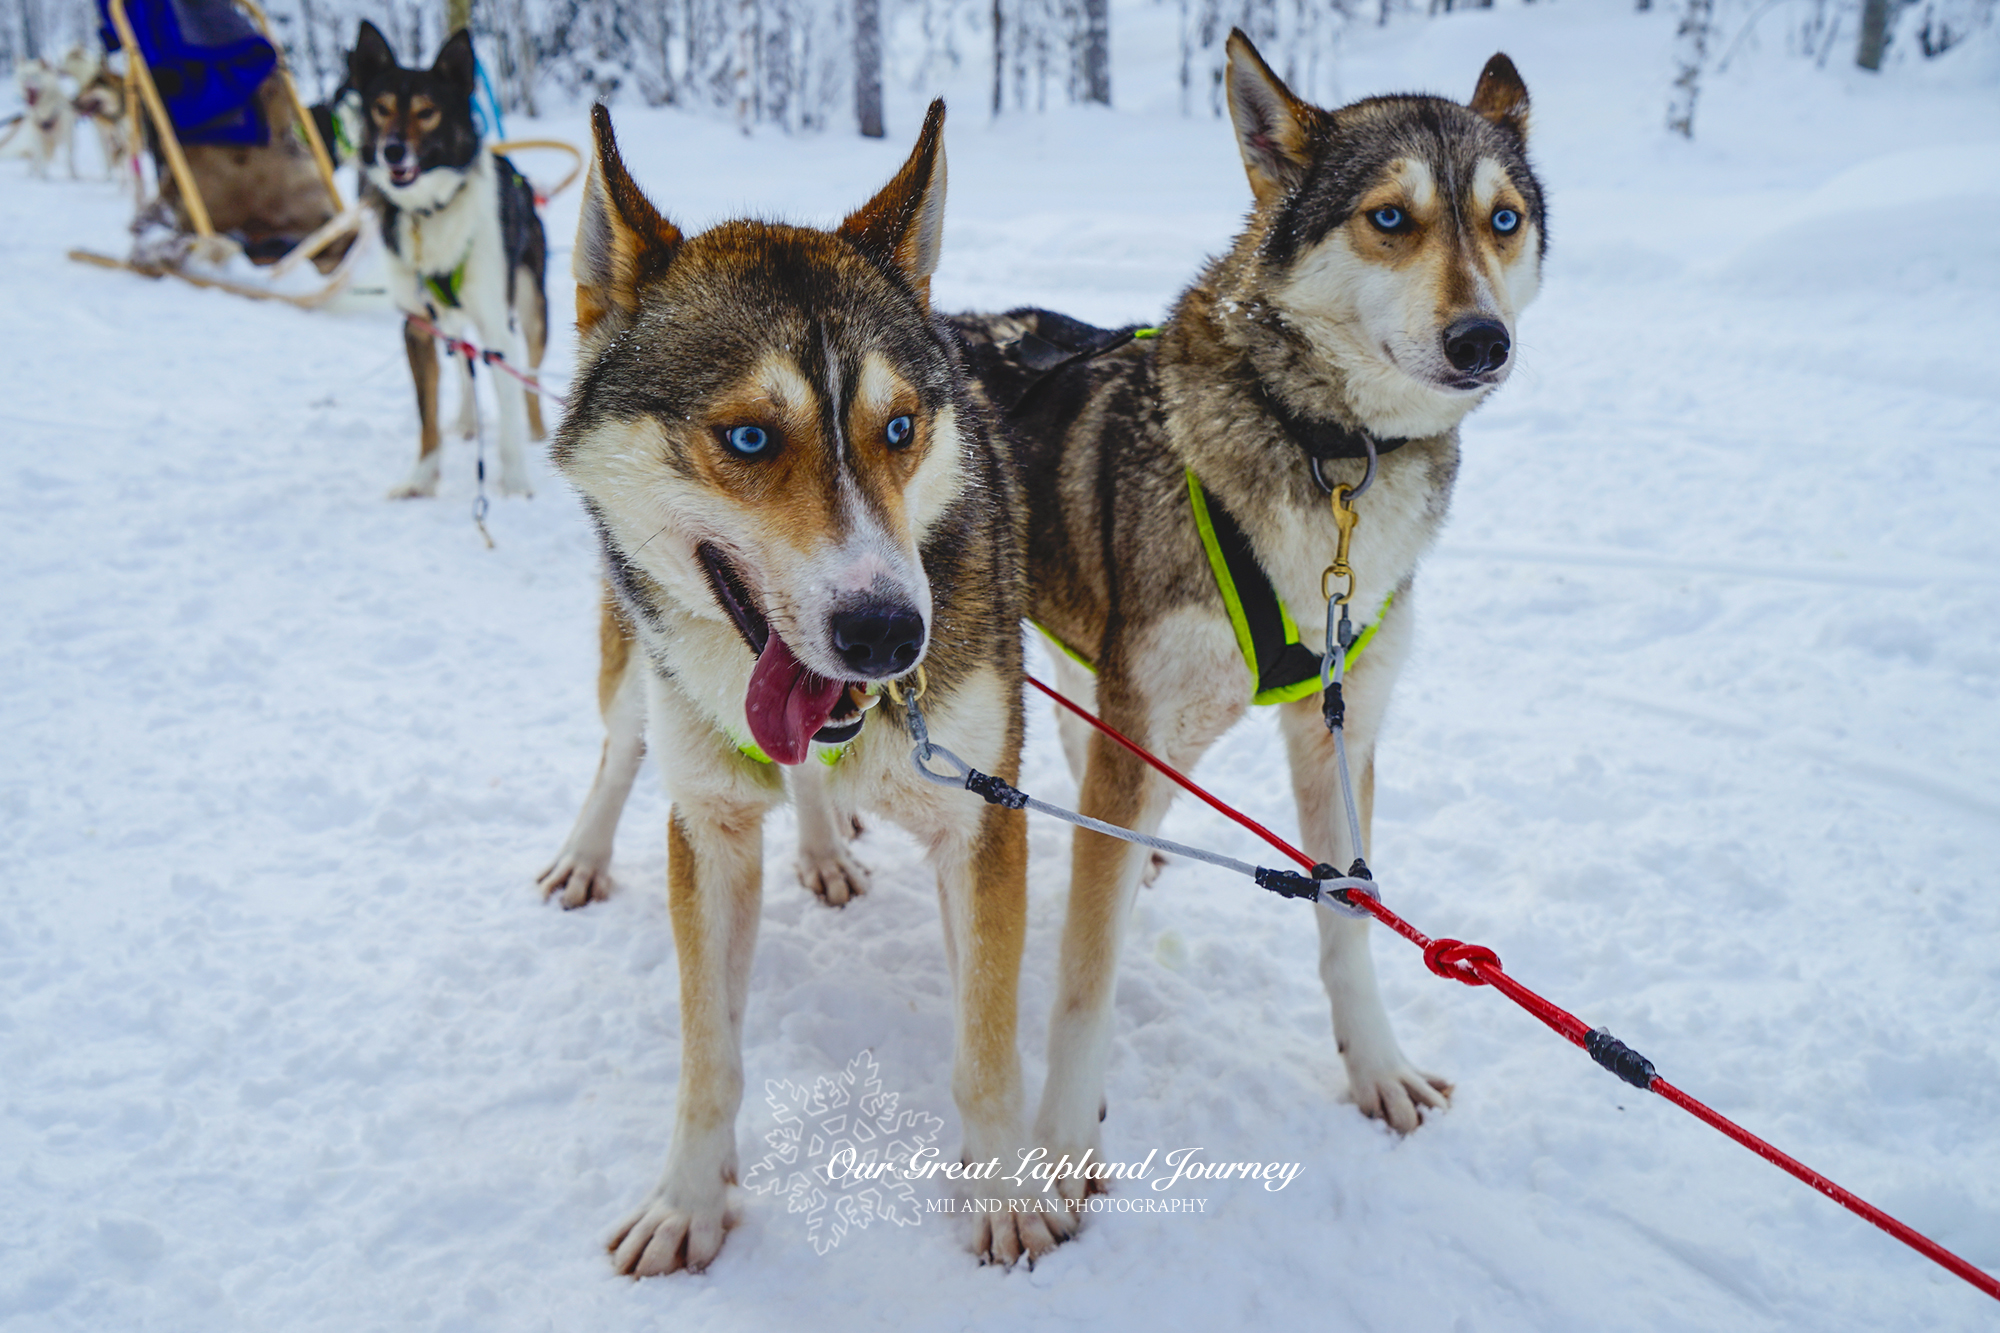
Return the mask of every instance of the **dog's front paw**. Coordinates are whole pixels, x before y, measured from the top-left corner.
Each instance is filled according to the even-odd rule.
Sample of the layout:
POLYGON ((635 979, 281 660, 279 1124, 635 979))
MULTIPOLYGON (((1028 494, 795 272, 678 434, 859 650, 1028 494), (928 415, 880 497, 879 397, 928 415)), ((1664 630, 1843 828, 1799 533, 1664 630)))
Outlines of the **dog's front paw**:
POLYGON ((1411 1133, 1422 1123, 1424 1109, 1441 1110, 1447 1109, 1453 1084, 1441 1077, 1418 1070, 1401 1057, 1400 1052, 1390 1052, 1390 1058, 1364 1063, 1350 1054, 1347 1064, 1350 1093, 1357 1107, 1368 1117, 1384 1120, 1401 1135, 1411 1133))
POLYGON ((597 855, 566 845, 552 864, 539 873, 536 881, 545 901, 560 894, 561 905, 568 911, 592 902, 609 900, 616 887, 609 871, 609 855, 597 855))
POLYGON ((532 498, 534 493, 525 471, 514 469, 503 468, 499 482, 499 488, 503 496, 526 498, 532 498))
POLYGON ((982 1264, 990 1263, 1010 1267, 1024 1258, 1031 1269, 1035 1261, 1075 1235, 1081 1218, 1054 1189, 1045 1193, 1027 1185, 1016 1187, 1004 1180, 992 1182, 990 1189, 975 1192, 965 1201, 975 1214, 970 1247, 982 1264))
POLYGON ((607 1245, 616 1272, 639 1279, 684 1270, 695 1274, 706 1269, 720 1251, 731 1219, 727 1212, 724 1192, 718 1188, 713 1198, 688 1205, 670 1197, 664 1186, 622 1224, 607 1245))
POLYGON ((825 846, 799 848, 795 868, 800 883, 829 907, 842 907, 851 899, 867 892, 870 881, 869 872, 853 857, 845 843, 830 839, 825 846))
POLYGON ((435 472, 425 475, 419 472, 388 491, 385 498, 397 500, 435 497, 438 485, 438 478, 435 472))

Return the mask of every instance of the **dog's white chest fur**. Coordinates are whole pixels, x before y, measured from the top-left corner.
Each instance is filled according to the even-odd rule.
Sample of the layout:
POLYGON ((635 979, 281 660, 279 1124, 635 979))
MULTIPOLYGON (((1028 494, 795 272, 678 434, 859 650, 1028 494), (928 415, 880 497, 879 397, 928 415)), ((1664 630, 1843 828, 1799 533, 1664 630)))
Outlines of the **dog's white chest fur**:
POLYGON ((422 287, 423 278, 448 276, 464 265, 468 271, 464 288, 479 290, 492 283, 478 284, 470 270, 488 263, 496 269, 504 292, 505 246, 501 231, 496 169, 491 154, 482 149, 465 170, 432 169, 406 187, 393 186, 383 173, 374 183, 398 210, 394 219, 390 265, 393 298, 406 310, 422 311, 428 301, 422 287))

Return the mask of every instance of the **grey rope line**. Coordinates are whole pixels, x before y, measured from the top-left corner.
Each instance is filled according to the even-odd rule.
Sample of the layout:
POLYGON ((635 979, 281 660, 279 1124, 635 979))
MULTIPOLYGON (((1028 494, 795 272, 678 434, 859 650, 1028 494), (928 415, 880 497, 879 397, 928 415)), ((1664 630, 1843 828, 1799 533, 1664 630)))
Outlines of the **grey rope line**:
POLYGON ((976 770, 952 751, 932 741, 913 691, 905 702, 913 739, 912 763, 923 778, 937 785, 967 790, 993 804, 1012 809, 1029 809, 1125 842, 1203 862, 1248 877, 1263 888, 1285 897, 1311 900, 1346 915, 1364 917, 1369 914, 1343 900, 1342 894, 1363 893, 1380 900, 1379 890, 1366 876, 1341 876, 1333 866, 1321 864, 1309 875, 1286 869, 1259 866, 1218 853, 1115 825, 1035 798, 999 778, 976 770), (940 772, 928 766, 933 759, 944 762, 954 772, 940 772))
POLYGON ((1344 738, 1344 703, 1343 684, 1347 652, 1354 636, 1346 604, 1329 599, 1328 604, 1325 654, 1322 660, 1321 680, 1323 695, 1322 706, 1323 716, 1334 741, 1342 794, 1352 850, 1365 878, 1360 826, 1344 738))

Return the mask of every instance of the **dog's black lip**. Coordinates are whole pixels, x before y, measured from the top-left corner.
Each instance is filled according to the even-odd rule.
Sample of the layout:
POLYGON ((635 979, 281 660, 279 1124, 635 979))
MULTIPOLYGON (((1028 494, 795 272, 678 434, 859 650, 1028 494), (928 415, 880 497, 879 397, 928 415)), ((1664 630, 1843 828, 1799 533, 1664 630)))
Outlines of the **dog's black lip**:
POLYGON ((696 553, 702 564, 717 603, 730 617, 753 654, 760 657, 768 643, 770 632, 769 624, 736 570, 719 549, 712 544, 704 542, 698 545, 696 553))
POLYGON ((844 721, 838 724, 831 724, 824 726, 815 733, 813 739, 817 742, 825 744, 839 744, 853 739, 859 732, 868 714, 858 713, 851 722, 844 721))

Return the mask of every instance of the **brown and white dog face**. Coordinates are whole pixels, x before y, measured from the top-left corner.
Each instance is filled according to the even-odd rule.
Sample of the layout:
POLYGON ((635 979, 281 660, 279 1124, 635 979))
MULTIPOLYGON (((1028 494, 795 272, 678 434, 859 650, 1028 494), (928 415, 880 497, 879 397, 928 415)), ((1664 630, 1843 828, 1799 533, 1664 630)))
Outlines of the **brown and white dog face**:
POLYGON ((1240 32, 1231 36, 1227 80, 1231 114, 1256 201, 1259 252, 1279 316, 1345 374, 1350 400, 1368 426, 1383 435, 1421 435, 1447 428, 1510 374, 1517 317, 1539 288, 1546 222, 1541 191, 1525 155, 1529 97, 1511 61, 1501 53, 1489 60, 1467 107, 1433 96, 1378 96, 1329 113, 1294 97, 1240 32))
POLYGON ((937 263, 945 187, 941 104, 934 104, 914 152, 894 181, 833 232, 740 220, 686 238, 649 203, 623 167, 604 108, 594 111, 596 149, 575 250, 581 354, 578 384, 553 457, 582 494, 600 530, 614 585, 634 617, 660 626, 669 608, 731 623, 754 658, 744 704, 752 737, 774 760, 797 763, 812 740, 844 741, 861 727, 861 684, 907 675, 921 660, 932 632, 932 593, 918 547, 961 488, 957 385, 949 352, 928 316, 928 280, 937 263))
POLYGON ((463 29, 452 35, 429 70, 402 68, 384 37, 372 23, 363 20, 348 60, 348 85, 358 93, 362 110, 361 136, 357 147, 363 175, 399 208, 436 208, 457 192, 482 143, 471 107, 476 71, 470 33, 463 29))

